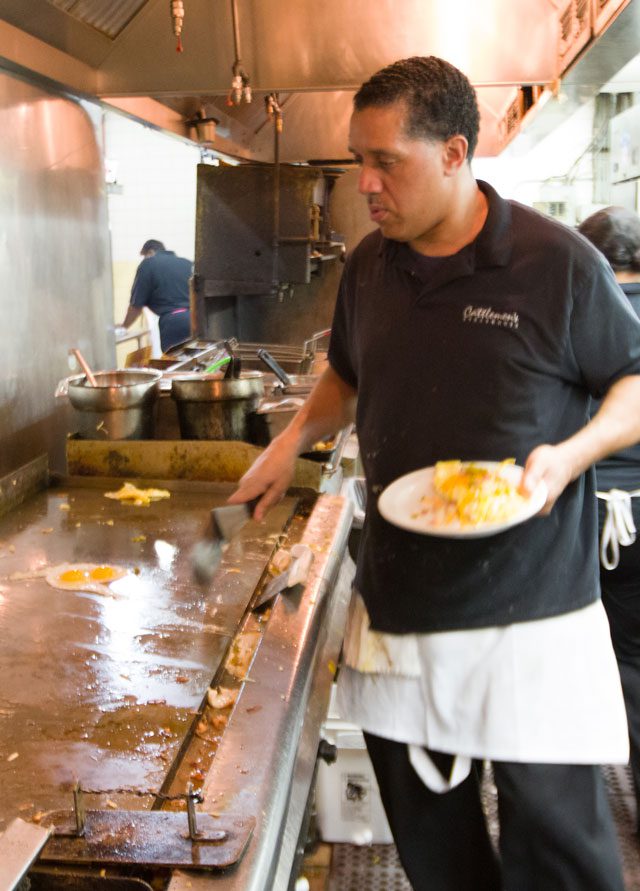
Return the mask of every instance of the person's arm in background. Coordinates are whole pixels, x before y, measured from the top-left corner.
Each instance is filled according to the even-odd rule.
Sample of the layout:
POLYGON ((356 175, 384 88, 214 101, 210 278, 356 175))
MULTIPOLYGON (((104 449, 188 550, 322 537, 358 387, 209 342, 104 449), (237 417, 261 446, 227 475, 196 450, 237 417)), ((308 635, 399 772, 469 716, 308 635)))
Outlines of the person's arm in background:
POLYGON ((620 379, 609 389, 598 411, 587 425, 569 438, 556 445, 541 445, 535 448, 527 458, 522 485, 527 491, 533 491, 540 480, 544 480, 548 489, 548 498, 542 513, 549 514, 556 500, 569 483, 576 479, 589 467, 609 455, 640 441, 640 375, 629 375, 620 379))
POLYGON ((131 291, 130 301, 125 318, 120 327, 127 329, 139 318, 151 292, 152 286, 149 267, 147 262, 143 261, 137 268, 131 291))
POLYGON ((293 478, 296 458, 301 453, 308 450, 315 442, 343 428, 355 419, 356 391, 349 385, 329 366, 323 373, 307 400, 286 429, 273 440, 239 482, 238 488, 229 499, 229 503, 243 503, 261 496, 254 513, 256 519, 261 520, 269 508, 281 500, 289 487, 293 478))
POLYGON ((126 315, 124 320, 119 327, 128 328, 138 319, 142 312, 143 308, 137 306, 129 305, 126 315))

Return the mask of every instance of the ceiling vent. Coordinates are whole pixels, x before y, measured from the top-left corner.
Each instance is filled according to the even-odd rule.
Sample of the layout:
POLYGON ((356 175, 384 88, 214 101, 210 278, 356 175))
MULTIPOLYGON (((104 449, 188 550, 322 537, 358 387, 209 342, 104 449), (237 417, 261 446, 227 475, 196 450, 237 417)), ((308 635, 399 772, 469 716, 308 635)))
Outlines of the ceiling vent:
POLYGON ((519 89, 515 98, 508 107, 498 126, 498 131, 500 143, 500 149, 504 148, 515 136, 519 131, 520 125, 523 115, 523 100, 521 91, 519 89))
POLYGON ((50 4, 79 21, 90 26, 111 39, 115 39, 119 35, 145 4, 148 0, 112 0, 108 3, 100 2, 93 0, 47 0, 50 4))
POLYGON ((600 34, 603 29, 609 24, 612 18, 628 4, 631 0, 592 0, 593 8, 593 13, 594 31, 596 35, 600 34))
POLYGON ((589 41, 592 34, 592 2, 600 3, 608 0, 570 0, 559 9, 559 42, 558 46, 559 74, 563 73, 589 41))

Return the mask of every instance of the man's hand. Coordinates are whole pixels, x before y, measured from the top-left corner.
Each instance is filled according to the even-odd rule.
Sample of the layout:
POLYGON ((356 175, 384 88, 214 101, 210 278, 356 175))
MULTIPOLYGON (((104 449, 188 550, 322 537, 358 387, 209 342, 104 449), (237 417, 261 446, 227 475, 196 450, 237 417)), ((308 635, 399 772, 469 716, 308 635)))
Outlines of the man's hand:
POLYGON ((521 487, 531 493, 540 480, 544 480, 548 488, 547 502, 541 512, 544 515, 549 514, 556 501, 569 483, 577 478, 588 468, 606 456, 640 441, 640 375, 630 375, 617 380, 607 393, 598 411, 591 421, 566 440, 554 446, 541 445, 532 450, 526 461, 521 487))
POLYGON ((227 501, 232 504, 244 503, 262 496, 255 509, 254 516, 256 520, 262 520, 269 509, 283 499, 293 479, 297 454, 297 449, 284 438, 280 437, 274 440, 239 481, 238 488, 227 501))
POLYGON ((268 447, 239 481, 239 487, 228 500, 232 504, 241 503, 260 498, 254 513, 256 519, 261 520, 269 509, 283 498, 293 479, 297 457, 315 442, 341 429, 355 419, 356 390, 341 379, 329 365, 321 375, 310 395, 288 426, 268 447))
POLYGON ((528 493, 532 493, 540 481, 544 481, 548 491, 547 501, 540 512, 543 516, 549 514, 558 498, 574 477, 574 466, 567 449, 563 448, 563 445, 554 446, 548 445, 542 445, 535 448, 527 458, 521 484, 521 488, 528 493))

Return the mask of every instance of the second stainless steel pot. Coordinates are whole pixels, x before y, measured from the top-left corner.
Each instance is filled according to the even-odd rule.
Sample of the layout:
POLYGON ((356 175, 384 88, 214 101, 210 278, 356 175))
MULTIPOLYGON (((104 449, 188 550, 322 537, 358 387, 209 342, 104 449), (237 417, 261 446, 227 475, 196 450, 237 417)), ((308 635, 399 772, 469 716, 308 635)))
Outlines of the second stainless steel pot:
POLYGON ((241 440, 249 441, 248 416, 256 410, 264 392, 263 373, 255 371, 242 372, 240 378, 223 380, 205 375, 191 375, 173 378, 171 394, 176 403, 182 439, 241 440))

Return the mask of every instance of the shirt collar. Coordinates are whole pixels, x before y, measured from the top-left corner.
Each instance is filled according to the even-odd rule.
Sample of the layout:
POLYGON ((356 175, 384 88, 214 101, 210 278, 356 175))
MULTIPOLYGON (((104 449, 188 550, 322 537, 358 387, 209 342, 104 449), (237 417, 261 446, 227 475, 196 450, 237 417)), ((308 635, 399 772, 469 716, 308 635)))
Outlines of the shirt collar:
POLYGON ((470 275, 479 268, 507 265, 511 257, 513 237, 511 229, 511 206, 488 184, 482 181, 477 181, 488 202, 488 214, 482 229, 474 241, 464 247, 457 253, 443 259, 443 263, 432 273, 421 264, 421 255, 410 248, 407 244, 383 238, 381 240, 380 254, 384 254, 399 267, 407 271, 431 290, 458 278, 470 275))

